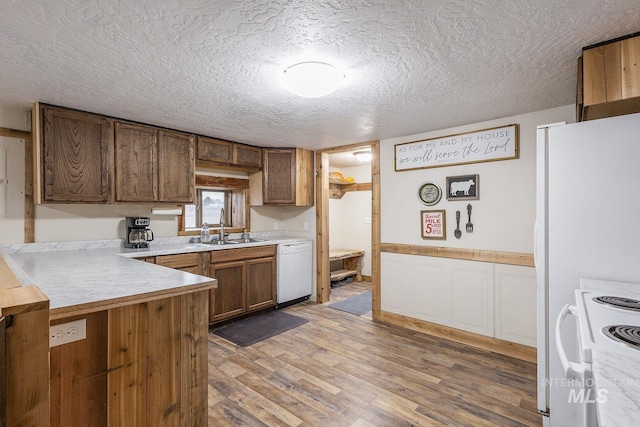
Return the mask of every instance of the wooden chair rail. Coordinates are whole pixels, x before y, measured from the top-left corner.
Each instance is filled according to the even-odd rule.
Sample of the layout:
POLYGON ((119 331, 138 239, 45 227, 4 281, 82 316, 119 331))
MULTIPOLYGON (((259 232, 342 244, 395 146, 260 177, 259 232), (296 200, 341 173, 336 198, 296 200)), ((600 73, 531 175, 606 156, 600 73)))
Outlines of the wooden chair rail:
POLYGON ((379 251, 384 252, 401 254, 426 256, 458 259, 463 260, 485 262, 532 267, 535 267, 533 254, 495 251, 472 249, 429 246, 413 245, 393 243, 381 243, 379 251))

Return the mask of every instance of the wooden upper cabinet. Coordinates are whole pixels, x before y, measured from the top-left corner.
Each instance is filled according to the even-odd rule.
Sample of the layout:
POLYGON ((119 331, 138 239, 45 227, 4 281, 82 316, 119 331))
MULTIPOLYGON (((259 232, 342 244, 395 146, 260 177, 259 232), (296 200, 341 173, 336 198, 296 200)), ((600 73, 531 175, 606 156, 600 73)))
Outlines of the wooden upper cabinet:
POLYGON ((39 146, 35 148, 41 153, 36 155, 37 168, 36 173, 38 187, 36 202, 52 202, 79 203, 108 202, 112 200, 113 162, 112 142, 113 138, 113 121, 105 117, 81 112, 36 105, 34 112, 41 125, 39 146))
MULTIPOLYGON (((154 203, 189 204, 195 203, 195 135, 134 123, 90 113, 36 103, 33 109, 34 153, 34 203, 154 203)), ((234 155, 232 143, 228 143, 228 158, 232 159, 234 155)))
POLYGON ((239 166, 244 166, 249 168, 258 169, 262 168, 262 148, 241 144, 235 143, 233 149, 233 164, 239 166))
POLYGON ((197 144, 197 161, 205 165, 209 164, 220 167, 229 167, 255 170, 261 168, 262 164, 262 149, 258 147, 212 138, 199 136, 197 144))
POLYGON ((193 203, 195 199, 195 185, 194 136, 178 132, 162 130, 152 127, 122 122, 115 122, 116 202, 126 202, 193 203))
POLYGON ((198 161, 206 162, 227 163, 231 165, 233 157, 233 143, 228 141, 205 137, 198 137, 198 153, 197 157, 198 161))
POLYGON ((278 149, 264 148, 263 153, 263 203, 275 205, 313 206, 314 202, 313 161, 313 151, 298 148, 286 149, 278 149))
POLYGON ((640 35, 590 47, 584 48, 582 58, 582 82, 579 81, 578 104, 582 98, 583 105, 582 118, 586 120, 631 113, 640 112, 640 35))
POLYGON ((157 177, 157 152, 158 130, 151 127, 121 122, 115 122, 115 131, 116 195, 116 202, 154 202, 158 200, 157 177))
POLYGON ((159 132, 158 147, 158 166, 159 170, 158 183, 158 202, 195 203, 195 161, 194 157, 195 147, 195 136, 176 132, 164 131, 159 132))

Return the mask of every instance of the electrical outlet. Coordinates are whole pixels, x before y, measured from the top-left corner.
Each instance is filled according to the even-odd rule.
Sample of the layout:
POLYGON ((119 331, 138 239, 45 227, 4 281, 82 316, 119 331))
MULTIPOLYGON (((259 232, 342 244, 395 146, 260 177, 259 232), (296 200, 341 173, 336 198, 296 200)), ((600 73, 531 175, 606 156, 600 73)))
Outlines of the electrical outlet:
POLYGON ((279 226, 278 222, 274 222, 274 230, 278 230, 279 226))
POLYGON ((77 341, 84 339, 86 339, 86 319, 80 319, 78 320, 56 325, 50 326, 50 347, 52 347, 77 341))

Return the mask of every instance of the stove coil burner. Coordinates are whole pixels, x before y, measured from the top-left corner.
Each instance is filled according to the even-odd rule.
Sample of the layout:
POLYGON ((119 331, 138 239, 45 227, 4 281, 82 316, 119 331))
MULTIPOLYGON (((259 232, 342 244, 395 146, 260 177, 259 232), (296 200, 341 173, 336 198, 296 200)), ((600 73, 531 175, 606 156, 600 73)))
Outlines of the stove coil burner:
POLYGON ((630 299, 622 297, 610 296, 601 296, 593 298, 594 301, 601 304, 607 305, 626 310, 640 311, 640 301, 634 299, 630 299))
POLYGON ((616 341, 624 344, 630 347, 640 350, 640 326, 618 325, 611 326, 607 326, 602 330, 605 335, 616 341))

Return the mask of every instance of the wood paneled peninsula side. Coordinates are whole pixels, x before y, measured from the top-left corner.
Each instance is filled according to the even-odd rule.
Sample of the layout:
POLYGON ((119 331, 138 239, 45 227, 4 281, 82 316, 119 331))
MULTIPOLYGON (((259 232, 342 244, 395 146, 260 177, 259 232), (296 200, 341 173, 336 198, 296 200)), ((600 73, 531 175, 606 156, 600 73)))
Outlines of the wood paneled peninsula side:
MULTIPOLYGON (((36 285, 49 299, 49 317, 42 319, 54 326, 77 320, 85 320, 87 338, 39 350, 48 351, 50 370, 48 380, 50 406, 49 425, 144 425, 207 426, 207 345, 209 292, 218 284, 214 279, 135 260, 120 247, 107 247, 91 249, 32 251, 37 245, 13 245, 0 250, 0 255, 11 269, 11 274, 25 287, 36 285)), ((8 401, 6 411, 10 415, 13 401, 8 401)), ((7 327, 8 334, 15 325, 7 327)))

